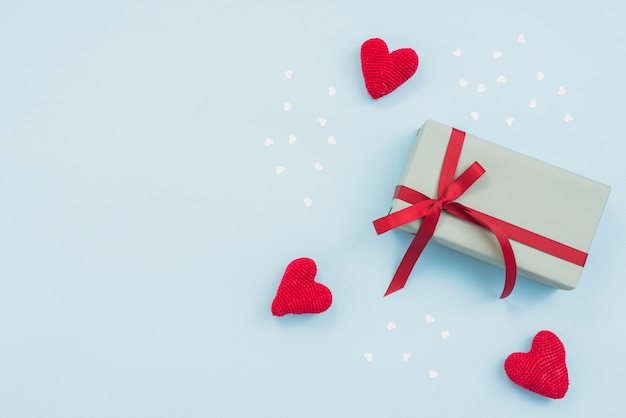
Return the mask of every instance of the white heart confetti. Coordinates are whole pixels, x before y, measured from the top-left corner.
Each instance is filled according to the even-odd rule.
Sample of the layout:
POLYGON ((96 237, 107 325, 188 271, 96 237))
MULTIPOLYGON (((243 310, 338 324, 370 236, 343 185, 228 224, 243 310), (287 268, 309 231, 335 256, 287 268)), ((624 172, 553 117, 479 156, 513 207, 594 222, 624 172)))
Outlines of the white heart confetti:
POLYGON ((446 340, 450 335, 450 332, 445 330, 443 332, 442 330, 441 336, 442 340, 446 340))
POLYGON ((573 116, 569 114, 566 114, 563 119, 565 123, 569 123, 569 122, 573 121, 573 116))
POLYGON ((428 374, 431 379, 435 379, 436 378, 439 376, 438 372, 434 370, 429 370, 428 374))
POLYGON ((497 83, 502 84, 506 83, 506 79, 503 75, 499 75, 496 80, 497 83))
POLYGON ((427 314, 425 319, 427 323, 432 323, 436 320, 435 319, 432 315, 428 314, 427 314))
POLYGON ((336 94, 336 89, 334 87, 330 86, 328 89, 328 95, 332 97, 333 96, 336 94))
POLYGON ((545 78, 545 74, 542 72, 540 71, 536 73, 537 79, 537 80, 541 81, 545 78))
POLYGON ((407 362, 412 356, 411 353, 407 352, 403 353, 402 357, 403 361, 407 362))
POLYGON ((277 166, 275 170, 276 174, 281 174, 285 171, 285 167, 283 166, 277 166))
POLYGON ((456 48, 452 53, 452 55, 456 57, 460 57, 462 53, 461 49, 460 48, 456 48))
POLYGON ((337 144, 336 143, 336 141, 334 137, 334 136, 329 136, 327 140, 328 144, 333 145, 337 144))
POLYGON ((389 322, 386 327, 388 331, 392 331, 396 329, 397 327, 397 325, 393 322, 389 322))
POLYGON ((561 96, 565 95, 567 91, 566 90, 563 86, 560 86, 557 93, 560 97, 561 96))
POLYGON ((479 113, 474 111, 470 113, 471 118, 476 121, 477 120, 479 119, 479 113))
POLYGON ((533 99, 535 98, 531 99, 528 105, 529 108, 534 109, 537 105, 537 103, 535 99, 533 99))
POLYGON ((284 72, 284 76, 288 79, 291 79, 293 75, 293 70, 287 70, 284 72))
POLYGON ((459 86, 461 87, 465 87, 469 84, 468 83, 467 81, 463 79, 459 79, 459 86))
POLYGON ((500 51, 494 50, 492 54, 492 58, 495 60, 501 57, 502 55, 502 53, 500 51))
POLYGON ((303 201, 306 207, 311 207, 312 203, 312 199, 310 198, 304 198, 303 201))
POLYGON ((371 352, 368 352, 364 353, 364 358, 369 362, 371 362, 373 358, 373 354, 371 352))
POLYGON ((484 85, 485 84, 480 83, 477 88, 476 91, 479 93, 481 93, 485 91, 486 89, 484 85))
POLYGON ((283 109, 286 111, 288 111, 292 108, 292 104, 290 102, 286 101, 285 101, 283 105, 283 109))
POLYGON ((526 43, 526 39, 524 35, 522 34, 520 34, 517 39, 519 43, 524 44, 526 43))
POLYGON ((321 117, 318 118, 318 123, 319 123, 321 127, 325 127, 327 123, 327 120, 325 118, 321 117))
POLYGON ((323 165, 318 162, 317 161, 314 165, 314 169, 317 171, 322 171, 324 167, 323 166, 323 165))
POLYGON ((512 126, 514 122, 514 118, 512 117, 507 117, 505 120, 505 121, 508 126, 512 126))
POLYGON ((274 144, 274 143, 273 139, 268 137, 268 138, 265 139, 264 144, 266 146, 270 146, 274 144))

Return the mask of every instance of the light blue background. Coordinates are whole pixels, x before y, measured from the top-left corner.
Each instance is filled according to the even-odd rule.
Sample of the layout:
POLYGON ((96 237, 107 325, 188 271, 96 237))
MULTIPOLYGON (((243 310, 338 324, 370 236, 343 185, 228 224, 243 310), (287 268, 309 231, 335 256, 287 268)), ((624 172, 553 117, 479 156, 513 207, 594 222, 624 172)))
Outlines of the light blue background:
POLYGON ((624 54, 626 6, 619 2, 525 1, 521 2, 415 1, 392 2, 182 1, 25 1, 0 4, 0 417, 44 417, 494 417, 615 416, 622 409, 626 305, 624 208, 626 204, 624 54), (557 291, 522 277, 511 297, 499 301, 504 271, 430 243, 404 290, 386 298, 381 297, 411 237, 397 230, 377 237, 370 222, 386 213, 408 149, 418 127, 429 117, 614 187, 577 290, 557 291), (549 401, 510 383, 501 366, 508 353, 528 350, 532 336, 543 328, 556 332, 566 345, 571 384, 565 400, 549 401), (303 255, 317 260, 319 281, 333 290, 334 304, 324 315, 275 318, 268 310, 287 262, 303 255), (358 56, 361 43, 371 37, 383 37, 392 49, 412 46, 420 56, 419 72, 399 90, 375 102, 365 93, 358 56), (495 83, 501 73, 508 82, 495 83))

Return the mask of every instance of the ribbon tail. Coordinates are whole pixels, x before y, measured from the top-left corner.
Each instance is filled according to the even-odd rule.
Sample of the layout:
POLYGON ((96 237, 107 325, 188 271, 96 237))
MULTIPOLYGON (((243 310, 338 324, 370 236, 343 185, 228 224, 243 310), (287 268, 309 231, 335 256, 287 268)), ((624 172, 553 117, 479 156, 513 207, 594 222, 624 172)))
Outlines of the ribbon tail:
POLYGON ((447 209, 452 214, 458 217, 481 226, 491 231, 495 236, 500 246, 502 252, 505 270, 505 284, 500 298, 503 299, 510 295, 514 288, 516 280, 517 271, 515 255, 508 236, 504 229, 498 225, 490 221, 490 219, 482 216, 482 213, 466 207, 457 203, 451 203, 447 209))
POLYGON ((384 296, 388 295, 402 289, 405 285, 413 268, 428 242, 433 235, 442 210, 440 204, 436 204, 431 207, 429 211, 425 216, 420 227, 401 261, 384 296))
POLYGON ((499 242, 501 247, 505 266, 505 284, 500 298, 503 299, 510 295, 514 288, 516 281, 517 271, 515 255, 509 240, 505 233, 498 228, 491 228, 499 242))
POLYGON ((500 298, 503 299, 510 295, 514 288, 516 281, 517 271, 515 255, 508 237, 504 231, 496 225, 478 219, 478 224, 490 230, 495 236, 501 248, 504 262, 505 272, 505 284, 500 298))

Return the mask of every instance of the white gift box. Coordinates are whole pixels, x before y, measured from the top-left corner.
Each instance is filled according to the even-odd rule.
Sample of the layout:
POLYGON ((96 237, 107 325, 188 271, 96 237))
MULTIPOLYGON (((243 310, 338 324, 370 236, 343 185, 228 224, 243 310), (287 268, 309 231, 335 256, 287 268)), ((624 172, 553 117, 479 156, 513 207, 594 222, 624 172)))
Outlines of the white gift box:
MULTIPOLYGON (((456 171, 455 178, 476 161, 484 168, 485 172, 455 201, 467 207, 552 240, 583 253, 588 253, 598 224, 610 191, 608 186, 465 133, 456 171)), ((437 199, 440 173, 453 128, 429 120, 420 129, 408 156, 401 180, 400 185, 419 192, 433 199, 437 199)), ((453 215, 443 210, 432 237, 436 242, 496 265, 504 266, 502 250, 492 231, 483 227, 453 215)), ((547 253, 526 244, 510 239, 516 262, 518 273, 551 286, 562 289, 572 289, 576 287, 584 266, 547 253)), ((399 227, 404 230, 415 234, 423 219, 416 219, 399 227)), ((412 205, 394 197, 390 215, 412 205)))

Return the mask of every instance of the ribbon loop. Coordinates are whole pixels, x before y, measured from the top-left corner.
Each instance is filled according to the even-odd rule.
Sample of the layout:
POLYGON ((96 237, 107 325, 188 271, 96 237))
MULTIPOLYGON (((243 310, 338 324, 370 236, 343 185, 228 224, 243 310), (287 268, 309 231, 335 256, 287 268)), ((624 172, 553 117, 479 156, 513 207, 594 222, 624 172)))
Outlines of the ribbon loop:
POLYGON ((469 189, 480 176, 485 173, 484 169, 478 162, 474 162, 471 166, 466 169, 460 176, 448 185, 445 189, 443 196, 445 196, 447 201, 453 201, 457 199, 469 189))

